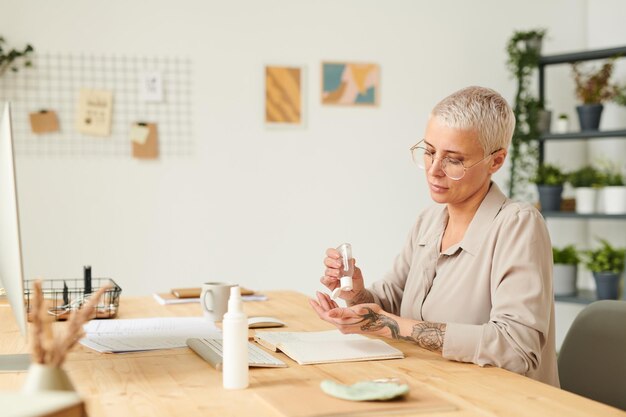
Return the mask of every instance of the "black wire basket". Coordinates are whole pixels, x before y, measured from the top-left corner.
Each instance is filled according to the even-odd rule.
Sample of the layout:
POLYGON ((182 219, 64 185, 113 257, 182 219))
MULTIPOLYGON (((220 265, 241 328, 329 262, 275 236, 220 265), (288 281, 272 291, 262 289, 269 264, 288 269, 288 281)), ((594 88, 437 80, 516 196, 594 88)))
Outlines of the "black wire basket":
MULTIPOLYGON (((118 312, 120 296, 122 289, 111 278, 92 278, 91 282, 92 284, 91 293, 86 293, 84 278, 78 279, 57 279, 41 280, 44 302, 47 308, 49 315, 54 316, 57 321, 67 320, 72 312, 80 309, 89 298, 91 294, 96 292, 102 285, 111 287, 104 292, 99 302, 94 308, 94 313, 93 318, 102 319, 115 318, 118 312)), ((34 295, 34 286, 35 280, 24 280, 24 300, 28 315, 28 320, 31 321, 32 300, 34 295)))

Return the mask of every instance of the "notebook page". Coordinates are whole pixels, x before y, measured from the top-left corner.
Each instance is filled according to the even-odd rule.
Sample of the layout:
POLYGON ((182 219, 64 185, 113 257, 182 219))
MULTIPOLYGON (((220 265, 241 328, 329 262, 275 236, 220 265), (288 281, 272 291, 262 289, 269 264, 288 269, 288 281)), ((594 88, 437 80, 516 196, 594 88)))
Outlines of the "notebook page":
POLYGON ((339 362, 399 358, 404 358, 403 352, 378 339, 371 339, 361 334, 343 334, 337 330, 317 332, 256 332, 255 340, 268 348, 282 351, 300 364, 305 364, 339 362))
POLYGON ((386 359, 404 358, 404 356, 402 352, 381 340, 373 339, 367 339, 363 340, 352 340, 317 342, 313 343, 298 341, 288 342, 280 345, 280 348, 283 352, 302 365, 320 363, 344 362, 386 359))

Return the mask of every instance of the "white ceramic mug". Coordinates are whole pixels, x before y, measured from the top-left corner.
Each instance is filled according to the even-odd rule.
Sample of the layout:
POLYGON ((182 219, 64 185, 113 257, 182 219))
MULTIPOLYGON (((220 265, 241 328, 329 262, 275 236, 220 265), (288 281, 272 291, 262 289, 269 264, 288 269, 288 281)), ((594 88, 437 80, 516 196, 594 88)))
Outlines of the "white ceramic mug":
POLYGON ((208 282, 203 284, 200 300, 200 303, 205 317, 213 321, 222 321, 224 315, 227 311, 228 301, 230 294, 230 288, 236 284, 221 282, 208 282))

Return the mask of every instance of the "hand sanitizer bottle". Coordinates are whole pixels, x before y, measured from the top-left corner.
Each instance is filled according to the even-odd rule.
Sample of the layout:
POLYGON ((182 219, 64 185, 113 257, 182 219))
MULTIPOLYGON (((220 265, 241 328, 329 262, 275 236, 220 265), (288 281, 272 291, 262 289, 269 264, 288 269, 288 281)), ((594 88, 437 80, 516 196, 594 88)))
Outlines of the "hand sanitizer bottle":
POLYGON ((352 279, 354 271, 354 267, 350 261, 352 260, 352 251, 351 244, 345 243, 336 248, 341 253, 342 261, 342 267, 340 281, 340 287, 335 288, 332 293, 332 298, 334 299, 340 295, 341 291, 351 291, 353 287, 353 283, 352 279))
POLYGON ((233 286, 230 290, 230 297, 228 303, 228 310, 225 314, 222 321, 223 333, 223 387, 226 389, 243 389, 248 387, 248 330, 247 317, 243 310, 240 290, 239 286, 233 286))

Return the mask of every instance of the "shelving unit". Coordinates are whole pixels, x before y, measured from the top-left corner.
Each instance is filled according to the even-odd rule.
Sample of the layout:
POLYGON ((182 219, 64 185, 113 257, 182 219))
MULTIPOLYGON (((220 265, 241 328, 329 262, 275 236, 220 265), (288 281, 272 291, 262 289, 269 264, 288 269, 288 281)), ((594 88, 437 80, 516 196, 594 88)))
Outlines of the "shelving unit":
POLYGON ((555 299, 558 302, 567 302, 577 304, 588 304, 597 300, 594 291, 588 290, 579 290, 577 295, 573 296, 556 296, 555 299))
MULTIPOLYGON (((540 102, 545 102, 545 67, 550 65, 569 64, 580 61, 584 61, 604 59, 620 55, 626 59, 626 46, 620 47, 563 54, 544 56, 540 57, 538 66, 539 86, 539 98, 540 102)), ((541 164, 544 160, 544 142, 547 140, 561 140, 584 139, 614 137, 626 137, 626 129, 621 129, 610 131, 589 131, 573 132, 562 134, 546 134, 539 137, 539 160, 541 164)))
POLYGON ((547 140, 573 140, 584 139, 584 140, 596 138, 626 137, 626 129, 618 129, 620 130, 596 131, 588 131, 570 132, 561 134, 553 133, 545 134, 541 135, 539 139, 543 142, 547 140))
MULTIPOLYGON (((545 102, 545 67, 550 65, 569 64, 576 62, 611 58, 615 56, 626 59, 626 46, 620 47, 546 56, 540 57, 538 68, 539 76, 539 98, 541 102, 545 102)), ((583 131, 560 134, 551 133, 540 135, 539 140, 539 162, 543 164, 545 156, 545 141, 592 140, 598 138, 626 138, 626 128, 614 130, 600 131, 583 131)), ((626 220, 626 214, 605 214, 601 213, 587 214, 580 214, 575 212, 555 211, 542 211, 544 218, 574 219, 626 220)), ((596 300, 594 292, 587 290, 581 290, 577 296, 565 297, 556 297, 556 301, 580 304, 587 304, 596 300)))
POLYGON ((614 220, 626 220, 626 214, 606 214, 602 213, 584 214, 580 214, 575 212, 569 211, 542 211, 542 215, 546 218, 548 217, 557 218, 580 219, 591 219, 614 220))

